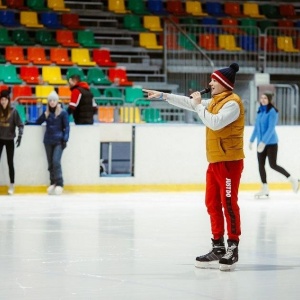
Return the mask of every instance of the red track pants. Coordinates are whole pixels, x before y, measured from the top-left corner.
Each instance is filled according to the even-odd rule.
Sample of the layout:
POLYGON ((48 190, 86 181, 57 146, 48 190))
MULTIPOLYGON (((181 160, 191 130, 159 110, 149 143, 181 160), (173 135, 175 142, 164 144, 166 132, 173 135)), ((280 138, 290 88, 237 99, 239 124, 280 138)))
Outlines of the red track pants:
POLYGON ((240 222, 240 212, 238 204, 238 191, 244 164, 242 159, 237 161, 232 161, 212 163, 209 164, 206 175, 206 191, 205 202, 209 216, 210 216, 212 234, 214 239, 218 239, 225 235, 224 214, 226 219, 228 239, 239 241, 239 237, 241 233, 240 222))

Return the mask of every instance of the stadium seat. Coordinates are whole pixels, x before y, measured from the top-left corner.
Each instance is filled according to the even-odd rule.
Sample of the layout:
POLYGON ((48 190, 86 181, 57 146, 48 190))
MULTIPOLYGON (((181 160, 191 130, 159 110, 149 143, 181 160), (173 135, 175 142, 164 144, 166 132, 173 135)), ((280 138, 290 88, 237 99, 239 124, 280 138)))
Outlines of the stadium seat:
POLYGON ((115 87, 107 87, 109 88, 105 88, 103 93, 104 97, 109 98, 109 102, 110 104, 116 106, 125 104, 124 103, 124 97, 120 89, 119 89, 115 87))
POLYGON ((151 31, 160 32, 164 31, 163 30, 162 26, 161 28, 160 18, 157 16, 144 16, 143 19, 143 24, 145 28, 151 31))
POLYGON ((55 11, 62 12, 67 12, 71 10, 65 6, 65 4, 64 0, 47 0, 47 7, 55 11))
POLYGON ((89 84, 100 85, 111 85, 112 83, 105 74, 103 70, 100 68, 94 67, 96 68, 89 68, 87 72, 87 81, 89 84))
POLYGON ((203 12, 202 8, 202 4, 198 1, 191 1, 187 0, 186 3, 186 12, 194 16, 208 16, 208 14, 204 12, 203 12))
POLYGON ((294 45, 293 38, 289 36, 278 36, 277 39, 277 45, 278 49, 283 51, 286 52, 299 52, 300 50, 294 47, 294 45))
POLYGON ((129 123, 140 123, 142 122, 140 113, 140 109, 137 107, 120 107, 120 122, 129 123))
POLYGON ((51 61, 47 59, 46 55, 45 48, 37 47, 29 47, 27 50, 27 59, 31 62, 36 65, 49 65, 52 63, 51 61))
POLYGON ((79 17, 78 14, 74 13, 63 13, 61 16, 61 24, 65 27, 72 30, 77 30, 84 29, 85 27, 80 25, 79 17))
POLYGON ((247 2, 245 3, 243 3, 243 11, 244 15, 245 15, 252 18, 265 18, 265 15, 260 14, 259 9, 259 7, 257 3, 247 2))
POLYGON ((110 54, 110 50, 105 48, 100 48, 102 49, 93 49, 93 61, 96 62, 97 65, 101 67, 114 67, 118 64, 117 63, 112 61, 111 58, 110 54))
POLYGON ((18 112, 20 116, 22 123, 26 123, 27 120, 26 109, 25 105, 21 104, 17 104, 15 107, 15 108, 18 112))
POLYGON ((6 60, 2 54, 0 52, 0 63, 6 63, 6 60))
POLYGON ((141 18, 139 15, 129 14, 124 16, 123 23, 124 28, 129 30, 134 31, 143 32, 148 30, 141 24, 141 18))
POLYGON ((258 34, 257 21, 256 19, 250 18, 242 18, 240 22, 240 28, 245 32, 250 35, 254 35, 258 34))
POLYGON ((81 81, 86 81, 87 79, 85 74, 82 68, 76 67, 71 67, 67 69, 66 76, 68 80, 72 75, 78 75, 80 77, 81 81))
POLYGON ((160 110, 156 108, 149 108, 151 107, 143 109, 142 114, 142 119, 147 123, 162 123, 163 121, 161 115, 160 110))
POLYGON ((119 86, 132 86, 133 84, 133 82, 129 81, 127 77, 127 73, 125 68, 123 67, 119 67, 115 68, 109 68, 108 71, 108 77, 111 82, 119 86))
POLYGON ((77 41, 82 47, 89 48, 99 48, 101 45, 95 41, 94 32, 90 30, 79 30, 81 31, 77 31, 77 41))
POLYGON ((10 10, 1 10, 0 13, 0 24, 5 27, 19 27, 20 25, 19 21, 16 20, 16 15, 14 11, 10 10))
POLYGON ((38 0, 27 0, 27 8, 28 6, 31 10, 36 11, 47 11, 48 9, 45 5, 44 1, 38 0))
POLYGON ((59 29, 63 28, 63 27, 60 22, 60 18, 58 13, 54 12, 41 12, 40 15, 41 23, 46 27, 49 29, 59 29))
POLYGON ((142 88, 140 87, 134 86, 136 87, 125 87, 125 103, 129 104, 133 104, 136 106, 143 105, 141 106, 146 106, 150 105, 150 101, 147 100, 144 96, 142 88))
POLYGON ((49 84, 58 85, 63 84, 67 84, 68 82, 68 81, 62 78, 61 68, 58 66, 43 66, 42 69, 42 77, 43 81, 48 83, 49 84))
POLYGON ((187 15, 187 11, 186 13, 184 5, 181 0, 167 0, 166 5, 166 10, 171 14, 177 16, 183 16, 187 15))
POLYGON ((271 4, 264 4, 260 5, 260 10, 262 13, 262 14, 266 16, 266 18, 270 19, 274 19, 276 20, 282 18, 281 14, 280 16, 279 7, 277 5, 271 4))
POLYGON ((280 4, 279 7, 279 11, 280 15, 284 18, 291 19, 299 18, 300 17, 297 13, 293 4, 280 4))
POLYGON ((206 10, 205 10, 208 15, 216 17, 222 17, 226 16, 226 15, 223 10, 222 5, 220 2, 206 2, 206 10))
POLYGON ((164 4, 163 0, 148 0, 147 3, 147 7, 150 12, 154 15, 158 16, 159 15, 166 15, 170 14, 165 10, 164 5, 164 4))
POLYGON ((39 70, 37 66, 21 66, 20 69, 20 76, 23 81, 29 84, 39 84, 40 82, 40 77, 39 70))
MULTIPOLYGON (((267 32, 265 31, 269 28, 270 31, 270 27, 275 27, 276 25, 274 21, 269 20, 265 19, 267 20, 260 20, 257 24, 259 28, 263 34, 267 32)), ((270 32, 269 30, 268 34, 270 32)))
POLYGON ((146 32, 144 33, 140 33, 139 36, 139 45, 147 49, 158 50, 162 50, 163 48, 163 46, 162 45, 158 45, 157 41, 157 37, 155 33, 150 33, 146 32))
POLYGON ((132 13, 132 14, 143 15, 149 15, 150 13, 150 11, 146 8, 144 0, 128 0, 127 7, 132 13))
POLYGON ((0 81, 1 81, 5 84, 21 84, 22 82, 18 74, 16 66, 12 65, 0 65, 0 81))
POLYGON ((258 50, 256 38, 257 37, 253 36, 240 35, 239 37, 238 35, 239 45, 243 50, 250 52, 254 52, 258 50))
POLYGON ((54 91, 54 86, 50 85, 38 85, 36 86, 35 87, 35 95, 37 98, 37 102, 42 102, 40 103, 46 104, 48 103, 47 98, 49 94, 53 91, 54 91))
POLYGON ((279 19, 277 22, 278 29, 280 30, 281 34, 286 35, 297 35, 297 30, 295 30, 294 24, 293 20, 289 19, 290 20, 284 19, 279 19))
POLYGON ((277 47, 277 45, 273 36, 260 36, 260 45, 261 49, 266 51, 270 53, 271 52, 277 52, 280 50, 277 47))
POLYGON ((98 109, 98 121, 101 123, 113 123, 114 121, 114 107, 99 106, 98 109))
POLYGON ((25 10, 29 9, 24 5, 24 0, 6 0, 6 6, 11 9, 25 10))
POLYGON ((71 49, 71 61, 79 66, 96 66, 96 63, 90 59, 90 54, 88 49, 81 48, 79 49, 71 49))
POLYGON ((27 30, 19 29, 17 29, 12 31, 12 38, 14 42, 18 45, 28 46, 33 45, 36 43, 31 39, 27 30))
POLYGON ((0 28, 0 45, 5 45, 3 46, 10 45, 14 45, 14 43, 10 37, 7 29, 5 28, 0 28))
POLYGON ((37 12, 33 11, 21 11, 20 14, 20 23, 24 26, 28 27, 29 28, 43 28, 44 26, 44 25, 39 23, 37 12))
POLYGON ((194 46, 193 42, 197 44, 198 44, 197 41, 195 34, 190 33, 186 35, 179 33, 178 40, 178 45, 183 48, 187 50, 195 50, 195 44, 194 46))
POLYGON ((16 101, 21 104, 31 104, 36 103, 36 100, 34 96, 33 95, 31 86, 27 85, 14 85, 12 88, 12 100, 15 101, 16 101))
POLYGON ((108 0, 108 10, 114 13, 119 14, 123 14, 130 13, 130 11, 126 9, 125 5, 125 1, 123 0, 108 0))
POLYGON ((68 49, 64 48, 51 48, 50 51, 50 58, 51 62, 55 63, 56 65, 69 66, 73 65, 73 63, 70 59, 68 53, 68 49))
POLYGON ((247 17, 242 13, 241 9, 240 4, 237 2, 225 2, 224 5, 224 10, 225 14, 234 18, 238 18, 247 17))
POLYGON ((59 44, 53 36, 51 31, 49 30, 39 30, 35 32, 35 38, 36 44, 39 44, 43 46, 56 46, 59 44))
POLYGON ((71 91, 69 86, 60 86, 56 89, 58 89, 59 100, 60 98, 64 104, 68 104, 70 101, 71 95, 71 91))
POLYGON ((220 34, 218 37, 218 43, 220 48, 227 51, 240 51, 243 49, 239 47, 236 44, 235 36, 234 35, 224 34, 220 34))
POLYGON ((78 47, 80 46, 79 43, 75 42, 74 35, 73 36, 73 31, 69 30, 57 30, 56 33, 56 39, 58 43, 65 47, 78 47))
POLYGON ((180 50, 181 48, 178 44, 177 37, 178 35, 178 31, 175 29, 171 29, 166 33, 166 45, 167 49, 174 50, 180 50))
POLYGON ((223 18, 221 21, 222 26, 223 24, 223 30, 227 32, 227 33, 234 34, 240 34, 244 32, 240 29, 239 28, 238 20, 237 18, 233 18, 229 17, 231 18, 223 18))
POLYGON ((35 123, 38 118, 40 114, 40 107, 42 106, 35 104, 30 104, 32 105, 27 105, 27 110, 28 122, 33 123, 35 123))
POLYGON ((220 50, 220 47, 217 46, 216 36, 215 34, 207 33, 203 33, 205 34, 200 34, 199 43, 200 47, 204 48, 205 50, 212 51, 216 51, 220 50))
POLYGON ((23 50, 23 47, 15 46, 8 46, 6 47, 5 48, 5 57, 7 61, 13 64, 27 64, 30 62, 26 59, 25 58, 23 50))

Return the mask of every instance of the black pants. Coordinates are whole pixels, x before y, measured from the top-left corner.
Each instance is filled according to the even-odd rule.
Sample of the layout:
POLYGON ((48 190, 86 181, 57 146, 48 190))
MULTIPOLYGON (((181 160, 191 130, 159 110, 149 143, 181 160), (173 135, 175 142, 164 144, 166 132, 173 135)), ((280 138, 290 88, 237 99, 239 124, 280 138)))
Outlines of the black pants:
POLYGON ((10 183, 13 184, 14 184, 15 177, 14 164, 14 151, 15 147, 14 144, 14 140, 4 140, 0 139, 0 160, 1 158, 2 152, 4 145, 6 148, 7 160, 9 171, 10 183))
POLYGON ((267 145, 262 153, 257 153, 258 163, 259 167, 259 171, 262 183, 267 183, 266 173, 265 166, 266 158, 268 157, 270 167, 276 171, 282 174, 286 177, 288 178, 290 175, 285 169, 278 165, 277 164, 277 160, 278 144, 275 144, 271 145, 267 145))

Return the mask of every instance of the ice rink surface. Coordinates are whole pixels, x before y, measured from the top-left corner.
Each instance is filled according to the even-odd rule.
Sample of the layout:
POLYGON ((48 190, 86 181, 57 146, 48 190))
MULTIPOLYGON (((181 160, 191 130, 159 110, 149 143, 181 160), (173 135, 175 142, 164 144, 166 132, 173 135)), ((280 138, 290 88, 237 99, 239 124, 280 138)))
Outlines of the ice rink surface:
POLYGON ((185 193, 67 194, 61 196, 35 195, 0 196, 0 275, 0 300, 70 300, 74 299, 91 300, 97 299, 110 300, 195 300, 300 300, 300 194, 294 194, 289 191, 271 191, 270 199, 254 199, 253 192, 241 192, 239 202, 241 211, 242 233, 239 250, 239 262, 235 270, 230 272, 222 272, 217 269, 198 269, 194 267, 195 257, 207 253, 211 247, 209 222, 204 203, 204 192, 185 193))

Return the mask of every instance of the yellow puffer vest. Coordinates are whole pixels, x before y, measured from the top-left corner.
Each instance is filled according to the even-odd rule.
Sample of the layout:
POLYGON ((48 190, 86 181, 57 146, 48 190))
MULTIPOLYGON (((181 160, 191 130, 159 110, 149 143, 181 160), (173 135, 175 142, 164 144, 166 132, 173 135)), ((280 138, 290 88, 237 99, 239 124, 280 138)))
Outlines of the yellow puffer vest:
POLYGON ((244 158, 243 144, 244 128, 244 109, 243 104, 239 96, 231 91, 227 91, 213 97, 213 98, 208 107, 208 111, 213 114, 217 114, 224 104, 230 101, 236 101, 240 108, 240 113, 239 117, 235 121, 223 128, 218 130, 212 130, 207 127, 206 132, 206 147, 207 159, 209 163, 224 161, 232 161, 239 160, 244 158))

